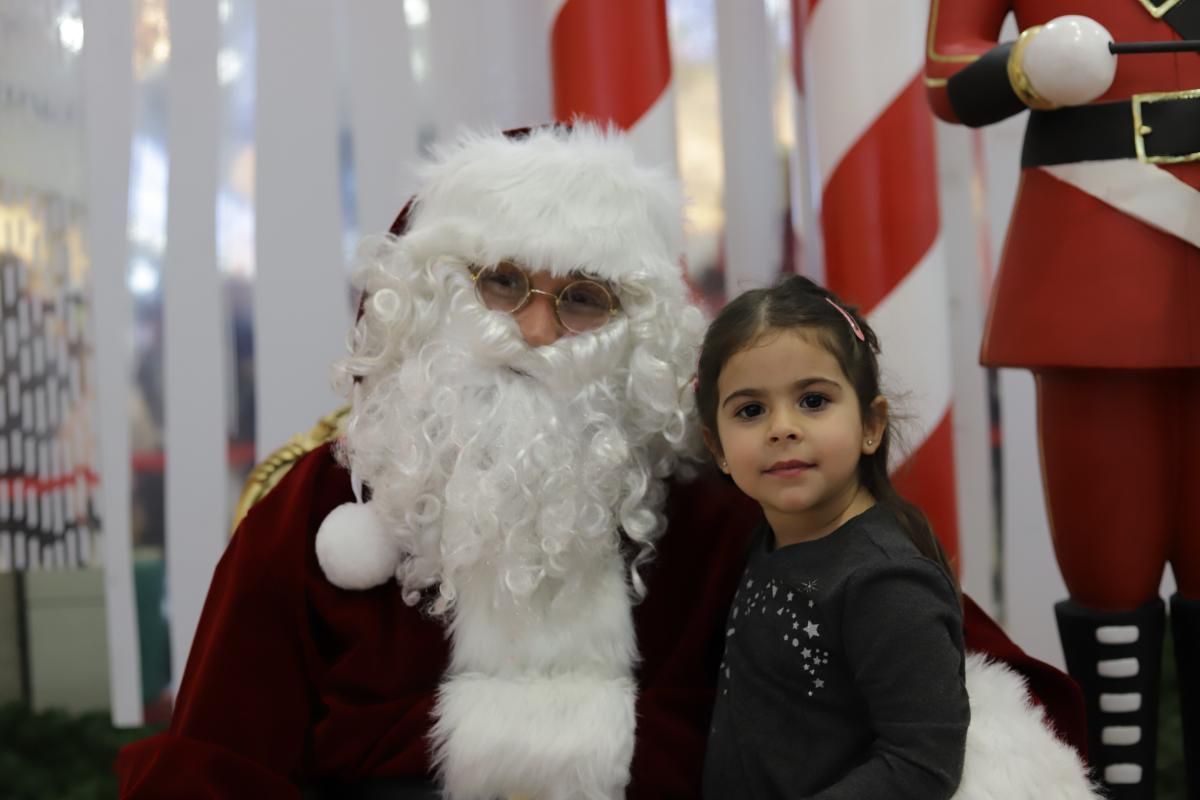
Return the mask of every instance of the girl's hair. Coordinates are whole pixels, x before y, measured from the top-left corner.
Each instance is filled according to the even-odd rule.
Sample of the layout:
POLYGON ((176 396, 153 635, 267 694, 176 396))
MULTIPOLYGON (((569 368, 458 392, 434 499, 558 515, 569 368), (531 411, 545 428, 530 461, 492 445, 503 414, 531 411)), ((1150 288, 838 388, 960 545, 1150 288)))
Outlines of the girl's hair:
MULTIPOLYGON (((697 406, 703 427, 715 437, 717 429, 718 377, 729 359, 772 332, 800 329, 813 333, 819 342, 836 360, 858 394, 860 415, 865 421, 874 413, 870 403, 881 394, 878 355, 880 348, 876 334, 854 307, 845 304, 825 288, 802 276, 790 276, 771 288, 751 290, 734 299, 722 309, 707 330, 699 361, 696 394, 697 406)), ((875 453, 862 455, 858 465, 858 479, 878 503, 891 510, 918 550, 943 568, 957 588, 954 572, 929 522, 920 509, 903 498, 892 485, 888 470, 888 454, 894 435, 890 418, 875 453)))

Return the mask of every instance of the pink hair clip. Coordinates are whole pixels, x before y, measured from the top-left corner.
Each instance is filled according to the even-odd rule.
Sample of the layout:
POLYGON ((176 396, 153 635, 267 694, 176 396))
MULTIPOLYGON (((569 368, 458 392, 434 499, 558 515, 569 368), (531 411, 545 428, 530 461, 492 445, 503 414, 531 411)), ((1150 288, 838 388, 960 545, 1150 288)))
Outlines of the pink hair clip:
POLYGON ((850 314, 832 299, 827 297, 826 301, 838 311, 846 320, 850 326, 858 340, 865 342, 865 337, 861 329, 850 314))

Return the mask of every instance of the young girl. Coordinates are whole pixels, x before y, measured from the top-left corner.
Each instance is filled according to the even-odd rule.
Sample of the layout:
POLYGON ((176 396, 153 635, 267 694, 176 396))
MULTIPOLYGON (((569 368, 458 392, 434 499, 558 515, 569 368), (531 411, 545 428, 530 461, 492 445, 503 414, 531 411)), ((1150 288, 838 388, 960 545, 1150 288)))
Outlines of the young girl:
POLYGON ((762 506, 766 520, 758 532, 727 623, 726 646, 705 765, 705 798, 936 799, 951 797, 961 779, 968 714, 959 594, 951 569, 924 515, 895 492, 887 471, 890 432, 887 402, 880 392, 877 336, 854 310, 808 279, 793 276, 774 288, 746 292, 724 308, 708 330, 699 363, 697 401, 708 445, 722 471, 762 506))

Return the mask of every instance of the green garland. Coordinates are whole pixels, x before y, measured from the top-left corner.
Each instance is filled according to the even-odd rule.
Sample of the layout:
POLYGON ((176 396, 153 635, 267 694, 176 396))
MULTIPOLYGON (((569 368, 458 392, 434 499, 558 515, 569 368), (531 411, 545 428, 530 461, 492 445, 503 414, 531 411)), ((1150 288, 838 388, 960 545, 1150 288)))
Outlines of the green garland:
POLYGON ((108 712, 74 715, 59 711, 32 712, 22 704, 0 705, 0 798, 7 800, 110 800, 118 795, 113 765, 120 746, 156 732, 151 728, 113 729, 108 712))

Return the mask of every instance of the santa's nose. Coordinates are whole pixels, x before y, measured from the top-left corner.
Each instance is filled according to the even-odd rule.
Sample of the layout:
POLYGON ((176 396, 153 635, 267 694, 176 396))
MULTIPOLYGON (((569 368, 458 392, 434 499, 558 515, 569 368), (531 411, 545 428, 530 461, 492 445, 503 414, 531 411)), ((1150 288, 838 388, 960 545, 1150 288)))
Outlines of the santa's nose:
POLYGON ((516 313, 516 318, 524 339, 530 347, 539 347, 555 343, 565 333, 558 321, 554 309, 554 298, 535 293, 529 299, 525 306, 516 313))

